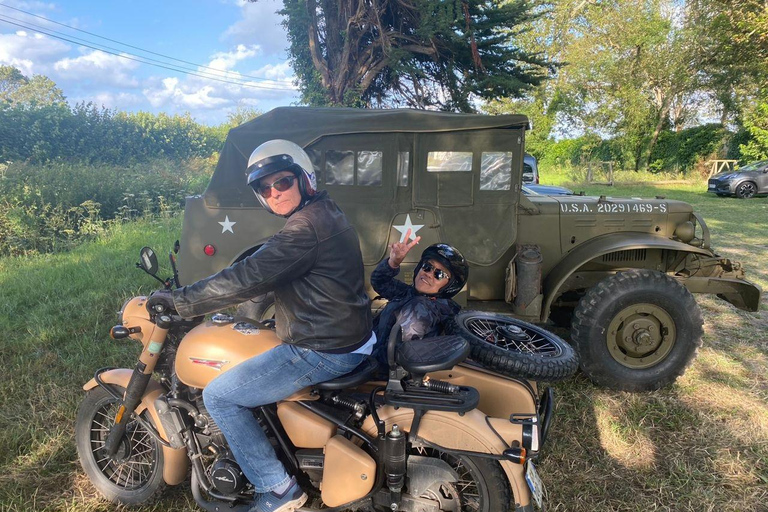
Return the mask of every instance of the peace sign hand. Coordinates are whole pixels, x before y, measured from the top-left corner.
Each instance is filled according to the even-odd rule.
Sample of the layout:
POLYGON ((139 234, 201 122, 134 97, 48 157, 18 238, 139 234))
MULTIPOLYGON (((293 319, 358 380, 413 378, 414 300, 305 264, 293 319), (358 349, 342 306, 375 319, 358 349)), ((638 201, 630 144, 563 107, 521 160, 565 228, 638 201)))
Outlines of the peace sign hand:
POLYGON ((398 268, 410 250, 420 241, 421 237, 417 236, 413 241, 409 241, 411 234, 411 228, 406 233, 404 238, 405 242, 395 242, 390 245, 390 255, 388 261, 391 268, 398 268))

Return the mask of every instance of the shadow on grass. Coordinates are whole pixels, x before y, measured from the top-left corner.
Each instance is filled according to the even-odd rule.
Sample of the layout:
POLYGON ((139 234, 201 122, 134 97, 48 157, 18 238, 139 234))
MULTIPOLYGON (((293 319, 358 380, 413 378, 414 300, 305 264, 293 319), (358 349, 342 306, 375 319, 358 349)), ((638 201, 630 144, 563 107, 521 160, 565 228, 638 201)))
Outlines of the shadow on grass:
POLYGON ((577 511, 714 510, 762 510, 768 495, 766 488, 765 448, 758 443, 744 444, 742 440, 734 443, 734 427, 704 404, 692 404, 691 399, 678 388, 651 393, 633 395, 596 389, 581 377, 560 391, 557 422, 546 454, 539 467, 549 493, 549 510, 577 511))

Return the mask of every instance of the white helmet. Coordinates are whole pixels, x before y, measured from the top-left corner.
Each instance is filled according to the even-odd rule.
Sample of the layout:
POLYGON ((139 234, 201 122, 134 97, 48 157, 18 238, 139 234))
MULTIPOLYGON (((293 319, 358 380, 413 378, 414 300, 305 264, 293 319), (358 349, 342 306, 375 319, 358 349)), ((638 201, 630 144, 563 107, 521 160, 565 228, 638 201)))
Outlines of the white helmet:
POLYGON ((281 171, 291 171, 296 175, 303 202, 302 206, 307 200, 316 194, 317 188, 317 181, 312 162, 308 154, 298 145, 288 140, 275 139, 264 143, 257 147, 251 154, 248 162, 247 175, 247 183, 254 191, 259 201, 269 212, 274 213, 265 200, 258 192, 259 183, 262 178, 281 171))

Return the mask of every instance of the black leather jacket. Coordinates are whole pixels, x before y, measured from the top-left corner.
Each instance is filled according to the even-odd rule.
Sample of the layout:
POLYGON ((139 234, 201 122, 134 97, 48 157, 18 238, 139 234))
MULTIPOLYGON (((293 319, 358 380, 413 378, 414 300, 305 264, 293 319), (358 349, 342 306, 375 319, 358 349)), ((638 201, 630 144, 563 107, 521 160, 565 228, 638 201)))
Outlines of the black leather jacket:
POLYGON ((220 310, 271 291, 275 292, 277 336, 284 342, 316 350, 336 350, 357 345, 371 337, 372 323, 369 298, 364 289, 364 268, 357 234, 335 202, 323 191, 310 200, 308 204, 288 218, 286 225, 251 256, 209 277, 174 291, 173 296, 176 309, 183 317, 192 317, 220 310))

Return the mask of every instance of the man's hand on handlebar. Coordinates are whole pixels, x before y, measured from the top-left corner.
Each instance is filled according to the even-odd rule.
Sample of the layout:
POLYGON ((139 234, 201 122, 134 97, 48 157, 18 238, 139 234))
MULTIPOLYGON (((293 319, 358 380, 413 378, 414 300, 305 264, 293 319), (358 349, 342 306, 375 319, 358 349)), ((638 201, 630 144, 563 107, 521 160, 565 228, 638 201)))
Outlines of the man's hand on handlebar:
POLYGON ((175 312, 175 307, 172 295, 172 291, 163 289, 153 292, 150 296, 147 302, 147 308, 149 312, 153 314, 158 313, 166 313, 175 312))

